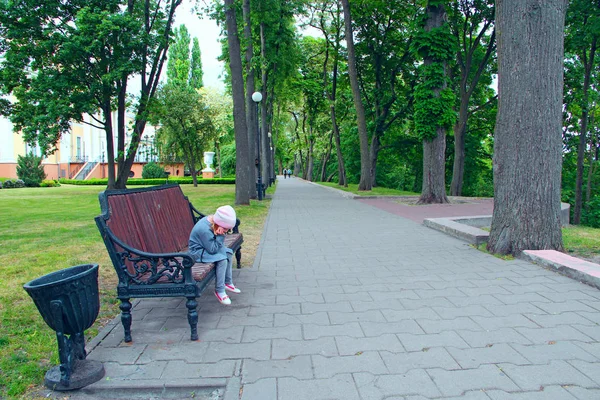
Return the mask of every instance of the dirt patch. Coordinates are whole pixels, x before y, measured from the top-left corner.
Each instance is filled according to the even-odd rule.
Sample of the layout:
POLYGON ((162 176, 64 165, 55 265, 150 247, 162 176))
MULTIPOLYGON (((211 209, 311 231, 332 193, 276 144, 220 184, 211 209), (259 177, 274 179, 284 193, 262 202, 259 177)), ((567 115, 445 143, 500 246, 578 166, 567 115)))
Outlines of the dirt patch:
MULTIPOLYGON (((434 204, 431 204, 417 204, 419 199, 418 197, 411 197, 409 198, 403 198, 396 201, 394 202, 396 203, 404 205, 415 206, 430 206, 434 204)), ((449 198, 449 203, 447 203, 451 205, 462 204, 472 204, 476 203, 475 201, 457 198, 449 198)), ((435 204, 436 205, 441 205, 439 204, 435 204)))

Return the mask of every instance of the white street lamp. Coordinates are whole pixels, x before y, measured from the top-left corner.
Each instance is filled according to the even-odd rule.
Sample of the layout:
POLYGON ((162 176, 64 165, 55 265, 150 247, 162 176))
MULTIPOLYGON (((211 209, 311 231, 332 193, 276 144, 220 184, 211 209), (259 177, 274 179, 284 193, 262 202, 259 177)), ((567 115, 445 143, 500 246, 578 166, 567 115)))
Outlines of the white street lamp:
POLYGON ((256 183, 257 191, 257 196, 259 201, 263 199, 262 179, 261 166, 260 132, 259 115, 259 109, 258 105, 262 100, 262 94, 259 92, 254 92, 252 95, 252 99, 256 104, 256 115, 257 137, 257 155, 256 164, 258 168, 257 179, 257 185, 256 183))

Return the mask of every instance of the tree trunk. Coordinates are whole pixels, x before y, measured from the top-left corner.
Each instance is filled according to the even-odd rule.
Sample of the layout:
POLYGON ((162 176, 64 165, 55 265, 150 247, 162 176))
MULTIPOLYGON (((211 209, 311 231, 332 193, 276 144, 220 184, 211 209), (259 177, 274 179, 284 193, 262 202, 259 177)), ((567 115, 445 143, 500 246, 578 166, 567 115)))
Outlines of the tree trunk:
MULTIPOLYGON (((257 181, 257 170, 254 163, 258 156, 258 149, 256 144, 257 134, 257 123, 255 109, 255 104, 252 99, 252 95, 255 90, 255 72, 253 60, 253 45, 251 27, 251 15, 250 0, 244 0, 242 9, 244 22, 244 35, 246 43, 246 49, 245 53, 246 63, 246 91, 245 95, 246 107, 246 121, 248 141, 248 148, 249 154, 248 158, 250 175, 250 181, 249 188, 257 181)), ((250 198, 255 199, 257 195, 256 190, 250 190, 250 198)))
POLYGON ((333 132, 331 132, 329 138, 329 143, 325 153, 323 157, 321 169, 320 180, 321 182, 325 181, 326 177, 326 171, 328 162, 331 156, 333 141, 333 132))
POLYGON ((583 107, 581 121, 581 133, 579 139, 577 158, 576 186, 575 191, 575 200, 573 218, 572 224, 579 224, 581 221, 581 217, 583 201, 583 184, 584 162, 587 144, 587 132, 589 112, 589 92, 592 70, 594 62, 596 47, 596 40, 595 37, 592 41, 589 57, 583 57, 585 72, 584 79, 582 105, 583 107))
POLYGON ((464 181, 465 148, 465 140, 467 124, 469 98, 467 97, 466 82, 461 82, 460 93, 460 106, 458 120, 454 128, 454 153, 453 172, 450 190, 452 196, 460 196, 462 193, 462 189, 464 181))
POLYGON ((249 158, 246 114, 245 107, 244 84, 242 70, 240 40, 239 42, 237 23, 235 12, 234 0, 225 0, 225 9, 227 33, 227 37, 229 49, 231 80, 234 108, 233 112, 236 149, 236 172, 235 205, 249 205, 251 189, 253 185, 251 178, 249 158))
POLYGON ((371 182, 371 165, 369 157, 369 147, 364 107, 362 101, 358 79, 357 64, 354 46, 351 13, 349 4, 349 0, 342 0, 342 3, 344 11, 345 33, 347 45, 348 59, 348 70, 357 117, 357 125, 360 143, 361 163, 361 173, 358 190, 367 191, 372 189, 371 182))
MULTIPOLYGON (((423 178, 421 195, 417 204, 448 203, 445 186, 445 160, 446 138, 446 128, 438 126, 436 130, 436 137, 430 140, 426 139, 423 140, 423 178)), ((446 12, 443 5, 432 5, 429 3, 427 7, 427 19, 425 25, 425 31, 430 32, 443 26, 446 22, 446 12)), ((424 64, 428 65, 435 62, 439 63, 443 63, 444 75, 448 74, 446 62, 444 61, 435 60, 432 55, 427 55, 424 59, 424 64)), ((442 90, 446 88, 447 85, 445 81, 442 86, 433 90, 435 97, 439 97, 442 90)))
POLYGON ((370 151, 371 166, 370 171, 371 169, 371 184, 373 188, 377 186, 376 178, 377 162, 378 153, 380 149, 380 145, 379 134, 376 134, 372 136, 370 151))
POLYGON ((494 206, 491 229, 487 249, 493 253, 520 255, 523 250, 552 249, 562 251, 563 247, 560 219, 561 204, 560 199, 562 151, 563 58, 564 54, 563 37, 565 15, 568 0, 496 0, 498 43, 498 112, 496 124, 493 165, 494 169, 494 206))
POLYGON ((216 141, 215 144, 216 151, 217 163, 219 171, 219 178, 222 178, 222 170, 220 152, 220 145, 218 141, 216 141))
POLYGON ((103 112, 105 123, 104 127, 106 136, 106 146, 108 169, 108 178, 107 189, 115 189, 115 160, 114 145, 113 126, 111 109, 110 104, 110 98, 104 102, 103 112))
MULTIPOLYGON (((594 170, 594 158, 595 154, 594 150, 596 146, 596 140, 595 133, 592 133, 590 143, 591 145, 589 157, 589 164, 587 181, 586 190, 586 204, 591 200, 591 195, 593 182, 594 170)), ((591 120, 590 123, 593 127, 593 123, 591 120)))

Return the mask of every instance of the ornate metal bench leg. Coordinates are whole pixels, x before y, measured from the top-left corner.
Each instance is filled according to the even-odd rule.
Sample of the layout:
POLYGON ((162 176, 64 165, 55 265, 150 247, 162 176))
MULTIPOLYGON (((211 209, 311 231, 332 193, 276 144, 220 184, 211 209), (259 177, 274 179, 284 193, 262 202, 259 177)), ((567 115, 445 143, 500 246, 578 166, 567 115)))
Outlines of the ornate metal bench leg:
POLYGON ((132 321, 131 312, 132 305, 129 299, 121 299, 120 310, 121 308, 121 319, 124 330, 124 341, 128 343, 132 341, 131 332, 131 325, 132 321))
POLYGON ((198 340, 197 328, 198 320, 198 314, 196 309, 197 307, 197 302, 195 297, 188 297, 186 304, 187 309, 188 307, 188 320, 191 330, 191 340, 194 341, 198 340))
POLYGON ((235 255, 237 264, 237 268, 240 269, 241 267, 241 247, 236 251, 235 255))

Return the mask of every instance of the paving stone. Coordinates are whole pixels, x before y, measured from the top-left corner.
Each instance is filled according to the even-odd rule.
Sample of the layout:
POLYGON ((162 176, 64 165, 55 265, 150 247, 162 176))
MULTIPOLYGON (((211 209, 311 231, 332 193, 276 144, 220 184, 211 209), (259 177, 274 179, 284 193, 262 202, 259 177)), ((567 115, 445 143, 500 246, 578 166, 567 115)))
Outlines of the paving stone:
MULTIPOLYGON (((430 308, 440 307, 447 308, 455 308, 457 307, 446 298, 436 297, 437 298, 425 299, 398 299, 401 305, 407 310, 430 308)), ((385 308, 396 309, 395 307, 387 307, 385 308)))
POLYGON ((299 380, 295 378, 278 378, 278 400, 319 400, 323 399, 358 400, 360 399, 353 377, 349 374, 343 374, 327 379, 299 380))
POLYGON ((595 310, 591 307, 586 305, 581 302, 576 300, 561 302, 544 303, 540 303, 534 302, 533 304, 537 306, 549 314, 559 314, 567 312, 572 312, 585 311, 590 312, 595 310))
POLYGON ((427 373, 423 370, 416 369, 405 374, 395 375, 375 375, 368 373, 357 373, 353 375, 362 400, 375 400, 388 399, 394 396, 399 397, 409 395, 421 395, 427 398, 436 397, 442 395, 427 373))
POLYGON ((368 372, 375 374, 387 374, 388 370, 378 352, 357 352, 356 354, 344 356, 326 357, 318 355, 313 355, 312 360, 314 368, 315 378, 330 378, 336 375, 347 373, 368 372))
POLYGON ((530 303, 538 306, 543 309, 538 303, 546 303, 546 307, 549 304, 553 304, 550 300, 536 293, 528 293, 524 294, 510 294, 506 295, 500 294, 493 294, 498 299, 504 304, 530 303))
POLYGON ((574 312, 566 312, 558 314, 544 314, 540 315, 536 314, 525 314, 526 317, 533 321, 537 324, 542 327, 555 327, 561 325, 586 325, 591 326, 595 325, 595 323, 574 312))
POLYGON ((272 339, 272 359, 285 359, 291 357, 302 355, 316 355, 333 356, 338 355, 338 352, 335 341, 333 337, 325 337, 313 340, 307 340, 293 341, 285 339, 272 339))
POLYGON ((144 379, 160 379, 167 365, 167 361, 155 361, 150 364, 145 364, 125 365, 113 362, 103 362, 105 373, 102 381, 126 381, 144 379))
POLYGON ((473 390, 478 390, 499 389, 507 391, 515 391, 520 389, 501 369, 494 365, 483 365, 478 368, 474 369, 456 370, 448 371, 440 369, 429 369, 427 371, 437 386, 444 396, 457 396, 466 391, 473 390))
POLYGON ((392 353, 384 351, 380 353, 391 374, 403 374, 414 369, 434 368, 436 367, 448 370, 453 369, 460 369, 460 365, 456 362, 446 349, 440 347, 426 348, 424 350, 404 353, 392 353))
POLYGON ((367 322, 361 323, 365 336, 379 336, 383 334, 390 333, 407 333, 420 334, 424 333, 423 329, 413 320, 404 320, 397 322, 367 322))
POLYGON ((275 313, 300 314, 300 305, 293 303, 294 304, 280 305, 264 306, 256 307, 252 306, 250 309, 249 316, 258 316, 262 315, 267 314, 271 315, 275 313))
POLYGON ((470 305, 472 306, 460 307, 432 307, 435 312, 443 319, 453 319, 459 317, 479 316, 484 317, 491 317, 492 313, 482 306, 480 305, 470 305))
MULTIPOLYGON (((467 392, 463 395, 455 397, 454 396, 450 397, 443 397, 443 400, 490 400, 490 397, 487 396, 486 391, 476 390, 478 391, 471 391, 467 392)), ((401 399, 392 399, 394 400, 430 400, 422 396, 406 396, 401 399)))
POLYGON ((305 303, 301 305, 302 314, 308 314, 320 312, 353 312, 350 302, 338 302, 336 303, 326 303, 322 304, 310 303, 305 303))
POLYGON ((417 319, 416 321, 426 333, 439 333, 445 331, 464 330, 479 331, 483 330, 480 326, 469 317, 458 317, 450 320, 446 320, 434 321, 427 319, 417 319))
POLYGON ((576 325, 574 324, 571 326, 596 341, 600 341, 600 326, 596 325, 591 326, 581 325, 576 325))
POLYGON ((486 317, 472 316, 471 319, 484 329, 487 330, 495 330, 503 328, 513 328, 518 327, 535 328, 539 328, 539 325, 522 315, 516 314, 511 315, 496 317, 486 317))
POLYGON ((585 388, 574 386, 569 386, 564 388, 578 400, 596 400, 600 398, 600 388, 585 388))
POLYGON ((313 369, 310 356, 299 356, 281 360, 268 360, 264 361, 244 360, 242 368, 242 383, 253 383, 261 379, 265 378, 294 377, 298 379, 310 379, 314 378, 313 373, 313 369))
POLYGON ((304 339, 309 340, 329 336, 340 336, 361 337, 365 336, 359 323, 357 321, 348 323, 336 325, 324 326, 309 324, 303 325, 303 331, 304 339))
POLYGON ((167 331, 163 330, 157 332, 144 330, 133 324, 131 329, 133 342, 137 344, 168 344, 172 345, 175 343, 180 343, 186 341, 190 341, 190 330, 189 326, 184 329, 172 329, 167 331))
POLYGON ((274 318, 273 314, 264 314, 249 317, 241 318, 230 316, 222 316, 217 326, 217 327, 221 329, 225 329, 238 326, 251 326, 268 327, 272 327, 273 325, 274 318))
POLYGON ((530 303, 516 303, 518 304, 506 305, 485 305, 484 307, 491 312, 494 316, 503 316, 523 314, 533 314, 538 315, 547 314, 543 310, 530 303))
POLYGON ((254 383, 250 384, 243 384, 242 389, 241 400, 256 400, 277 399, 277 380, 274 378, 269 378, 267 379, 262 379, 254 383))
POLYGON ((501 305, 505 304, 495 297, 491 295, 482 295, 480 296, 469 297, 465 296, 461 297, 452 296, 447 298, 454 306, 458 307, 462 307, 472 305, 484 305, 482 306, 491 305, 501 305))
POLYGON ((328 314, 324 312, 317 312, 319 313, 309 314, 292 315, 286 314, 274 314, 274 327, 282 326, 302 324, 331 325, 331 323, 328 314))
POLYGON ((323 303, 325 302, 322 294, 311 294, 309 295, 298 296, 284 295, 277 295, 276 305, 284 305, 294 303, 323 303))
POLYGON ((404 310, 382 310, 382 312, 387 321, 391 322, 395 322, 405 320, 425 319, 432 320, 439 320, 442 318, 431 308, 420 308, 422 309, 404 310))
POLYGON ((341 285, 332 285, 327 287, 299 287, 298 290, 300 296, 304 296, 308 295, 328 293, 344 293, 343 289, 342 289, 341 285))
POLYGON ((244 330, 244 326, 234 326, 229 328, 221 329, 198 329, 198 334, 200 342, 207 342, 220 341, 230 343, 240 343, 242 339, 242 335, 244 330))
POLYGON ((487 395, 493 400, 570 400, 575 400, 576 398, 566 389, 559 386, 549 386, 541 388, 544 390, 510 393, 498 390, 492 390, 486 391, 487 395))
POLYGON ((397 336, 393 334, 384 334, 376 337, 354 338, 343 336, 335 337, 335 341, 340 355, 353 355, 360 352, 375 351, 388 351, 394 353, 403 353, 405 350, 397 336))
POLYGON ((429 290, 415 290, 415 293, 422 299, 434 298, 439 297, 462 297, 460 296, 467 297, 465 293, 460 290, 456 288, 445 288, 447 289, 429 290))
POLYGON ((181 343, 176 346, 172 344, 161 344, 157 343, 148 345, 135 363, 145 364, 157 361, 163 361, 180 360, 190 362, 201 362, 202 358, 206 351, 209 345, 207 342, 201 342, 189 341, 185 343, 181 343))
POLYGON ((470 347, 485 347, 489 345, 493 345, 503 343, 510 343, 531 344, 534 342, 514 329, 510 328, 504 328, 493 331, 481 331, 477 332, 473 331, 459 331, 458 333, 462 339, 470 345, 470 347))
POLYGON ((596 342, 589 343, 574 341, 570 343, 572 343, 581 348, 587 353, 591 356, 595 357, 596 359, 600 361, 600 343, 596 342))
POLYGON ((468 369, 477 368, 481 365, 486 364, 495 364, 505 362, 520 365, 530 364, 530 362, 517 351, 507 344, 499 344, 486 347, 467 349, 460 349, 449 347, 446 349, 460 365, 461 369, 468 369))
POLYGON ((447 331, 436 334, 424 334, 420 335, 410 334, 399 334, 397 335, 407 352, 415 351, 419 351, 436 347, 446 347, 450 346, 458 348, 469 348, 469 344, 459 336, 456 332, 451 331, 447 331))
POLYGON ((204 378, 228 378, 234 375, 237 368, 238 361, 230 360, 225 360, 215 363, 191 363, 179 360, 169 361, 161 377, 166 380, 181 379, 204 378))
POLYGON ((242 337, 242 343, 254 342, 263 339, 286 338, 292 340, 298 340, 302 339, 302 325, 285 325, 287 326, 270 327, 266 328, 262 327, 246 326, 242 337))
POLYGON ((245 359, 266 360, 270 359, 271 345, 270 340, 259 340, 251 343, 244 343, 238 344, 232 343, 214 342, 210 343, 203 357, 199 362, 215 362, 228 359, 245 359))
POLYGON ((546 365, 517 366, 510 364, 500 364, 499 367, 523 390, 538 390, 540 386, 561 385, 573 385, 585 387, 592 387, 596 384, 592 380, 564 361, 553 361, 546 365))
POLYGON ((387 299, 384 305, 383 303, 376 301, 352 301, 350 302, 353 312, 363 312, 373 310, 379 311, 383 309, 398 310, 404 310, 405 308, 398 299, 387 299))
POLYGON ((590 337, 570 326, 560 325, 553 328, 515 328, 515 330, 532 341, 534 343, 546 343, 552 341, 570 340, 583 341, 589 341, 590 337))
POLYGON ((93 351, 88 355, 87 359, 103 362, 112 362, 125 365, 130 364, 135 364, 140 358, 147 346, 147 344, 141 343, 135 343, 131 344, 124 344, 118 347, 114 347, 110 348, 110 351, 93 351))
POLYGON ((380 310, 371 310, 373 311, 359 312, 353 312, 349 313, 341 312, 329 312, 329 318, 332 324, 342 324, 350 322, 366 322, 364 323, 373 322, 385 322, 386 320, 380 310))
POLYGON ((567 361, 568 363, 576 368, 581 372, 596 382, 596 384, 600 384, 600 364, 593 362, 589 362, 578 360, 567 361))
POLYGON ((553 360, 578 360, 594 362, 598 360, 595 356, 584 350, 573 342, 565 341, 560 341, 542 344, 530 345, 511 344, 511 346, 533 364, 547 364, 553 360))

